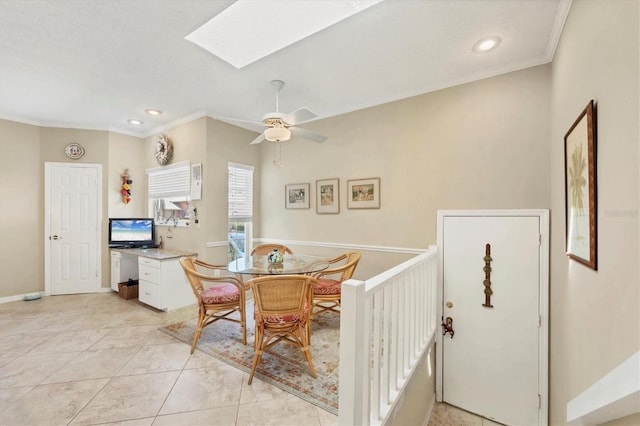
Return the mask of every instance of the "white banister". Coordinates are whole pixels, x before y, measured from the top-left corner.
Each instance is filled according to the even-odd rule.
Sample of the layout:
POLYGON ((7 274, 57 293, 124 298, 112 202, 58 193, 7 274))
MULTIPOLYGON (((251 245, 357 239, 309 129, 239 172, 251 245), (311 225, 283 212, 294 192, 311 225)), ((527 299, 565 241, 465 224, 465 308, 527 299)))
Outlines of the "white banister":
POLYGON ((436 323, 437 247, 431 246, 427 251, 366 281, 348 280, 342 285, 340 343, 339 425, 354 425, 385 424, 396 403, 399 399, 417 363, 435 337, 436 323))
MULTIPOLYGON (((342 309, 341 316, 340 341, 340 388, 354 390, 350 392, 339 392, 339 407, 343 407, 340 411, 341 424, 350 425, 362 424, 368 414, 362 410, 369 407, 362 392, 356 393, 355 389, 362 389, 365 378, 363 369, 357 367, 356 362, 364 357, 364 350, 366 343, 364 322, 365 314, 365 304, 359 304, 346 311, 342 309), (349 323, 348 327, 341 326, 349 323)), ((343 300, 364 300, 365 285, 363 281, 350 280, 344 283, 341 291, 343 300)))

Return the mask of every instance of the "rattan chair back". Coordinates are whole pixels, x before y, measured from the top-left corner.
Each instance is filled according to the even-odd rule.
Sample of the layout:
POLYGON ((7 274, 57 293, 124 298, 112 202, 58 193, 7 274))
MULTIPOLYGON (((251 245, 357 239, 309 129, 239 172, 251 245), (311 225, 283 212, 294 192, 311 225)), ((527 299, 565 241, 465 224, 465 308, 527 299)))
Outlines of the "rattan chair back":
POLYGON ((196 298, 199 310, 198 319, 192 345, 191 354, 195 349, 203 328, 219 320, 224 320, 240 324, 243 344, 246 344, 246 322, 245 291, 247 287, 237 275, 227 273, 226 265, 213 265, 193 257, 183 257, 179 261, 196 298), (212 301, 202 297, 210 286, 228 286, 233 284, 237 289, 237 298, 235 292, 227 297, 219 297, 212 301), (229 316, 236 310, 239 314, 239 319, 229 316))
POLYGON ((286 246, 281 244, 262 244, 257 246, 251 251, 251 255, 266 255, 275 249, 278 249, 279 252, 283 254, 293 254, 292 250, 286 246))
POLYGON ((292 342, 300 348, 309 365, 312 376, 316 377, 310 349, 310 318, 313 286, 316 282, 315 278, 305 275, 271 275, 251 279, 247 283, 253 291, 255 307, 255 322, 256 326, 255 345, 256 350, 248 383, 251 384, 257 366, 260 362, 263 352, 273 345, 283 340, 292 342))
MULTIPOLYGON (((349 251, 329 261, 330 267, 312 275, 322 283, 324 279, 329 279, 337 281, 340 285, 345 281, 352 278, 361 258, 361 254, 356 251, 349 251), (332 265, 340 264, 344 262, 341 266, 336 266, 332 267, 332 265)), ((313 307, 311 315, 314 316, 321 313, 330 311, 339 312, 341 297, 341 287, 331 294, 323 294, 320 290, 320 285, 317 290, 313 295, 313 299, 312 303, 313 307)), ((331 287, 336 287, 335 282, 331 287)))

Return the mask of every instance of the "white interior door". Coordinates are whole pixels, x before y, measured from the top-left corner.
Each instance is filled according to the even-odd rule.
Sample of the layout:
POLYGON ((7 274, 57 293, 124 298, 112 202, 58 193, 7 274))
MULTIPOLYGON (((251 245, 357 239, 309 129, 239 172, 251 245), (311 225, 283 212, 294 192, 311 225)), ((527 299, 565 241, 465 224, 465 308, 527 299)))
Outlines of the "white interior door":
POLYGON ((100 261, 100 205, 101 165, 88 164, 46 163, 45 168, 45 268, 47 293, 55 295, 64 294, 96 292, 100 290, 101 284, 100 261))
POLYGON ((534 425, 547 423, 540 413, 539 367, 540 313, 540 219, 536 217, 470 217, 452 216, 443 218, 443 319, 451 318, 454 334, 442 336, 442 399, 450 404, 505 424, 514 425, 534 425), (490 244, 490 277, 492 294, 487 308, 485 289, 486 244, 490 244))

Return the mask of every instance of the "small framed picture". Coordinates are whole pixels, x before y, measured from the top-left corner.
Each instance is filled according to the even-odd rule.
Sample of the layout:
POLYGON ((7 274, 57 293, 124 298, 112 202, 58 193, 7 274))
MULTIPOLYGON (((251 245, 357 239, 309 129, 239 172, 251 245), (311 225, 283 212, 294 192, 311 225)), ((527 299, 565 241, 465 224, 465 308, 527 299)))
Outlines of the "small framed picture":
POLYGON ((597 271, 597 242, 596 167, 596 115, 594 102, 591 100, 575 121, 565 136, 565 176, 566 254, 572 259, 592 269, 597 271))
POLYGON ((285 207, 288 209, 309 209, 310 205, 310 183, 303 183, 301 184, 289 184, 285 185, 285 207))
POLYGON ((352 209, 375 209, 380 208, 380 178, 367 178, 369 179, 347 180, 347 208, 352 209))
POLYGON ((337 178, 330 179, 318 180, 316 182, 316 212, 319 214, 339 214, 339 179, 337 178))

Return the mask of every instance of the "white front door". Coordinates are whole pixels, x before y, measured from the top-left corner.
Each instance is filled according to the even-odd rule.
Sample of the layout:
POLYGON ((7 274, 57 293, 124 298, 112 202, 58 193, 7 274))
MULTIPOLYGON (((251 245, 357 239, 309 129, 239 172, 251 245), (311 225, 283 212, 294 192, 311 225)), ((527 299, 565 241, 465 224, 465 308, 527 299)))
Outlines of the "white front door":
POLYGON ((100 260, 101 256, 100 245, 101 238, 100 211, 101 165, 89 164, 45 163, 45 292, 52 295, 97 292, 101 286, 100 260))
POLYGON ((536 216, 498 217, 476 216, 444 216, 443 221, 442 261, 443 293, 442 319, 446 323, 449 318, 453 332, 440 337, 442 352, 441 359, 442 401, 507 425, 531 425, 546 424, 546 416, 541 407, 546 394, 540 381, 541 304, 540 253, 540 218, 536 216), (491 295, 487 298, 485 280, 489 280, 491 295), (485 259, 488 243, 491 260, 485 259))

